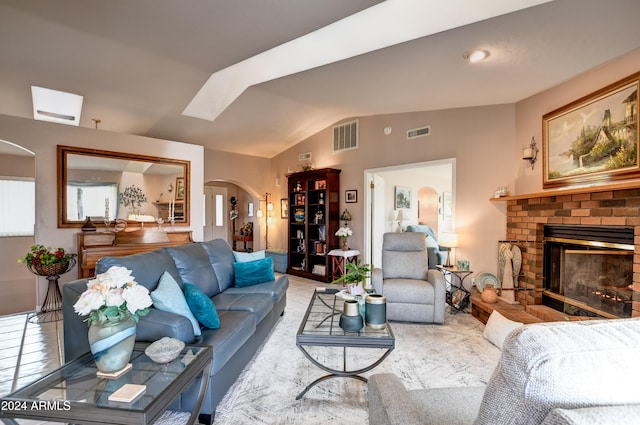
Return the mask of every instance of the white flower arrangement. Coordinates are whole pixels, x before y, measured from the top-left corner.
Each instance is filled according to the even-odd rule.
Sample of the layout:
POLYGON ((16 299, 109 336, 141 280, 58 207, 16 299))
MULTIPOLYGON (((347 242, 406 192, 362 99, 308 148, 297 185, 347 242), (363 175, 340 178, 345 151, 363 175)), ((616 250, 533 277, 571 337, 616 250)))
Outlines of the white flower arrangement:
POLYGON ((104 273, 99 274, 93 279, 87 282, 87 289, 73 306, 75 311, 80 315, 90 315, 87 320, 89 325, 95 321, 100 322, 121 320, 129 316, 137 323, 140 316, 148 314, 148 308, 153 304, 147 288, 138 284, 131 275, 131 271, 124 267, 113 266, 104 273))
POLYGON ((352 230, 348 227, 341 227, 336 231, 335 235, 343 239, 345 239, 349 238, 353 234, 352 230))

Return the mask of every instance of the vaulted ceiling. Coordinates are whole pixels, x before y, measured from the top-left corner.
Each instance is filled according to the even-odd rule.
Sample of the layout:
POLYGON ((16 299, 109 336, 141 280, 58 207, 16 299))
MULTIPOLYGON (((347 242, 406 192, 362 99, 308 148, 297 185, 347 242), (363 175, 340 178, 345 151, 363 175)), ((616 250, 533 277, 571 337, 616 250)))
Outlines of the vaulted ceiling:
MULTIPOLYGON (((272 157, 335 122, 348 117, 516 102, 567 80, 583 72, 640 47, 640 2, 636 0, 511 0, 472 1, 388 0, 411 8, 420 3, 426 35, 377 50, 247 86, 213 121, 185 116, 183 112, 213 74, 362 11, 381 6, 379 0, 110 0, 0 0, 0 114, 32 118, 31 84, 85 96, 80 126, 93 127, 92 117, 101 119, 99 129, 193 143, 217 150, 272 157), (491 51, 490 58, 478 64, 468 64, 461 56, 475 47, 491 51), (497 4, 512 3, 512 13, 491 9, 497 4), (485 6, 489 17, 481 16, 485 6)), ((391 17, 365 29, 367 36, 402 31, 405 21, 391 17)), ((318 49, 309 48, 302 55, 318 55, 318 49)))

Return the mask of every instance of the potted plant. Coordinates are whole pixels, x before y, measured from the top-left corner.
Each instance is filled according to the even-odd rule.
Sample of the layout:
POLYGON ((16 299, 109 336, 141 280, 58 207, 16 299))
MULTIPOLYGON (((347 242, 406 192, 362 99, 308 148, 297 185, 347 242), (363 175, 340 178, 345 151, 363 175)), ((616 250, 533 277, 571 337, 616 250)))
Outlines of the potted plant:
POLYGON ((368 264, 364 264, 359 260, 355 263, 347 263, 345 266, 345 273, 331 283, 342 283, 346 285, 349 293, 355 295, 360 295, 365 293, 364 286, 364 281, 371 276, 371 266, 368 264))

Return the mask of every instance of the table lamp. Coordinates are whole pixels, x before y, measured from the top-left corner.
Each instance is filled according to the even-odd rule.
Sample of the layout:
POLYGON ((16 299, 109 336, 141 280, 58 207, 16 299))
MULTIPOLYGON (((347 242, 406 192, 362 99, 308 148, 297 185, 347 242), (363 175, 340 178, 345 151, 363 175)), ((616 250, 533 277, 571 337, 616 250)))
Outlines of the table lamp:
POLYGON ((449 248, 447 255, 447 259, 444 267, 452 267, 450 256, 451 248, 454 248, 458 247, 459 240, 458 239, 458 235, 455 233, 446 233, 442 232, 440 236, 438 243, 441 247, 449 248))

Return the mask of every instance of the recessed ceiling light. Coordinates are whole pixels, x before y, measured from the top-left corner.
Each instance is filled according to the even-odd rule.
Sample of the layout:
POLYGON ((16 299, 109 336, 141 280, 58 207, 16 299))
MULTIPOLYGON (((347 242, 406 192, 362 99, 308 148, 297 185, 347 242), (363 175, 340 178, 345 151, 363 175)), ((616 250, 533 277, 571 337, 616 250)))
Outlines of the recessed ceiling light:
POLYGON ((486 50, 481 50, 477 49, 479 50, 475 50, 465 53, 463 56, 463 58, 471 63, 475 63, 483 60, 490 56, 490 52, 486 50))

